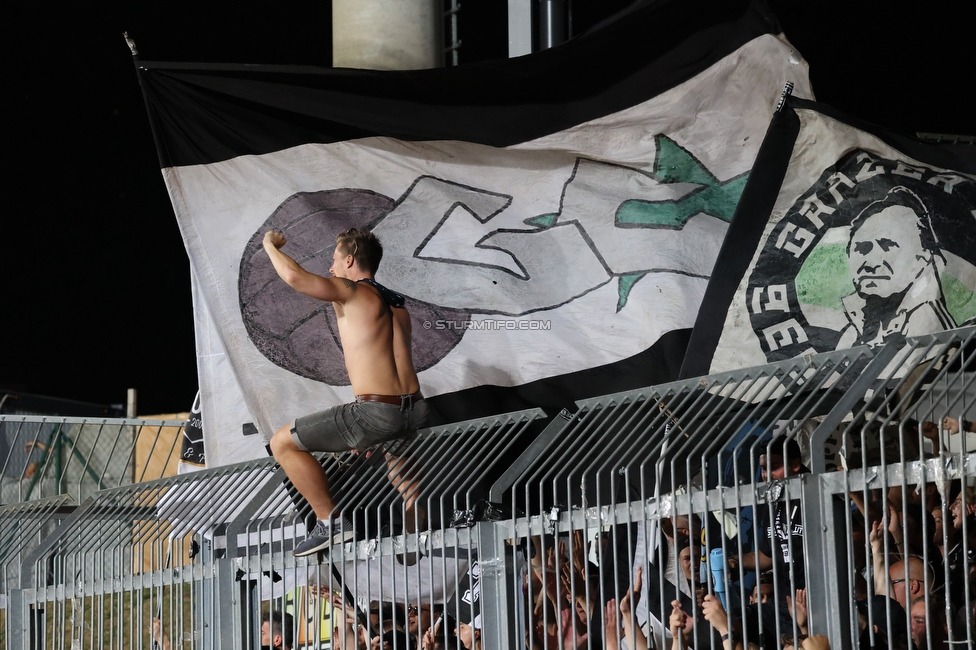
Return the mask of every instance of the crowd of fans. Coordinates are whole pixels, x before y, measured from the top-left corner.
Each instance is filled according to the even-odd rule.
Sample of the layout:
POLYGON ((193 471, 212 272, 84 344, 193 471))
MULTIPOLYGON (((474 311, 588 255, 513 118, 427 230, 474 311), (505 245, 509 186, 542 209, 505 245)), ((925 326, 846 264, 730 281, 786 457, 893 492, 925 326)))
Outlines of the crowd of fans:
MULTIPOLYGON (((824 622, 828 614, 807 599, 803 513, 800 499, 772 497, 767 504, 727 515, 742 516, 737 526, 723 526, 714 513, 668 518, 652 531, 646 525, 618 526, 587 543, 579 531, 565 538, 531 538, 529 570, 524 577, 524 642, 527 649, 680 650, 691 647, 736 650, 829 649, 828 639, 820 635, 808 636, 808 621, 817 616, 824 622), (629 573, 621 578, 618 568, 627 557, 629 573)), ((976 642, 976 487, 957 480, 917 485, 907 481, 837 495, 840 523, 848 538, 837 542, 851 596, 851 626, 855 647, 915 650, 947 650, 976 642)), ((921 436, 936 440, 941 433, 958 431, 961 424, 948 417, 940 426, 930 423, 905 422, 879 437, 896 436, 897 443, 847 457, 837 468, 872 467, 920 459, 919 444, 906 456, 904 439, 921 436)), ((764 447, 755 481, 769 484, 808 472, 797 440, 786 436, 764 447)))
POLYGON ((373 601, 365 615, 336 592, 331 595, 333 629, 331 642, 333 650, 462 650, 481 650, 479 617, 470 622, 459 621, 440 604, 426 603, 413 603, 405 607, 397 603, 373 601))
MULTIPOLYGON (((823 604, 808 600, 808 577, 821 574, 805 564, 804 507, 795 490, 773 495, 769 486, 809 472, 796 437, 780 434, 775 440, 752 446, 759 458, 743 464, 756 474, 727 481, 767 486, 768 497, 758 505, 724 513, 673 516, 656 521, 599 527, 598 534, 536 535, 519 547, 526 564, 515 588, 521 588, 520 611, 509 613, 525 650, 705 650, 829 650, 827 637, 809 634, 812 620, 827 621, 823 604)), ((941 650, 970 646, 976 636, 976 487, 958 479, 934 483, 882 480, 835 496, 835 521, 847 538, 836 540, 840 582, 850 591, 851 645, 862 649, 941 650)), ((481 650, 480 616, 464 621, 442 603, 372 603, 367 614, 332 593, 333 649, 342 650, 481 650)), ((874 451, 859 450, 838 461, 838 469, 873 468, 922 458, 921 445, 906 445, 905 440, 924 436, 939 444, 938 436, 973 426, 948 419, 938 424, 907 422, 888 430, 874 432, 881 441, 874 451), (885 436, 898 440, 886 448, 885 436)), ((724 481, 720 478, 703 487, 713 488, 724 481)))

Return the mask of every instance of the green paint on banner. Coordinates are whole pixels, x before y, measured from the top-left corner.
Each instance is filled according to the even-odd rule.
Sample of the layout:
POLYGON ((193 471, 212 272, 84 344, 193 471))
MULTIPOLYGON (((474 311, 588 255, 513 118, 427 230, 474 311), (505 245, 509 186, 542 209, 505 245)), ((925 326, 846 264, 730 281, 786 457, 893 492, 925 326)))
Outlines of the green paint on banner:
POLYGON ((544 229, 552 227, 555 223, 558 217, 558 213, 547 214, 539 215, 525 219, 523 222, 527 225, 538 227, 544 229))
POLYGON ((659 135, 656 137, 657 155, 655 163, 655 177, 663 183, 694 183, 707 186, 717 185, 717 179, 697 160, 685 149, 666 136, 659 135))
POLYGON ((849 270, 845 244, 828 244, 816 247, 808 256, 795 278, 796 295, 799 303, 838 309, 843 309, 842 298, 853 291, 852 279, 849 270))
POLYGON ((693 193, 675 202, 653 202, 638 200, 629 200, 622 203, 616 217, 617 223, 643 226, 654 226, 681 229, 690 218, 699 213, 705 213, 727 222, 731 221, 737 204, 748 177, 741 176, 724 183, 720 183, 693 193))
POLYGON ((632 274, 621 274, 618 279, 618 301, 616 309, 617 312, 621 311, 626 304, 631 290, 638 281, 646 275, 646 273, 636 273, 632 274))
POLYGON ((962 324, 976 316, 976 294, 968 287, 952 275, 942 274, 940 277, 947 308, 957 324, 962 324))

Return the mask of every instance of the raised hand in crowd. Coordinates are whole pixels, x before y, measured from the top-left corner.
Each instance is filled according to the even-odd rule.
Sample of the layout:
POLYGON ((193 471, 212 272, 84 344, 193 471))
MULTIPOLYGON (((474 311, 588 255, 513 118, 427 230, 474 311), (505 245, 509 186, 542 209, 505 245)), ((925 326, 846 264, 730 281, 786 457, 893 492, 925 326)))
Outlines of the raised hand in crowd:
POLYGON ((440 639, 440 631, 442 624, 442 619, 438 619, 433 626, 425 631, 421 639, 421 646, 422 650, 436 650, 442 646, 440 639))
POLYGON ((803 650, 830 650, 831 646, 827 637, 823 635, 813 635, 803 640, 801 644, 803 650))
POLYGON ((576 650, 587 646, 588 634, 584 632, 580 634, 573 623, 573 613, 570 609, 565 609, 560 612, 560 624, 562 633, 561 646, 561 650, 576 650))
POLYGON ((884 526, 882 521, 878 520, 873 522, 869 536, 869 540, 871 548, 871 556, 874 580, 874 593, 880 595, 887 594, 887 584, 886 580, 887 572, 885 566, 884 541, 884 526))
POLYGON ((797 589, 790 608, 794 615, 794 621, 802 634, 808 634, 807 624, 808 616, 806 593, 805 589, 797 589))
MULTIPOLYGON (((545 566, 543 574, 544 586, 546 594, 552 606, 554 612, 559 612, 569 604, 564 595, 562 603, 560 602, 559 591, 559 576, 557 570, 556 549, 550 548, 547 553, 545 566)), ((559 558, 564 557, 564 545, 561 541, 559 544, 559 558)))
POLYGON ((805 589, 797 589, 794 595, 787 594, 785 595, 787 611, 792 618, 797 628, 803 637, 807 636, 808 631, 806 626, 808 614, 805 589))
POLYGON ((743 646, 741 641, 736 640, 736 636, 733 632, 733 624, 722 604, 720 598, 708 593, 703 600, 702 609, 703 617, 721 637, 722 641, 722 648, 725 650, 742 650, 743 646))
POLYGON ((902 512, 890 501, 887 502, 888 514, 888 525, 887 529, 895 543, 899 556, 903 557, 906 553, 902 512))
MULTIPOLYGON (((560 567, 561 582, 565 598, 568 604, 574 608, 577 615, 576 625, 579 632, 585 632, 589 620, 594 613, 593 607, 595 599, 588 598, 587 587, 586 549, 582 531, 574 531, 571 542, 571 560, 563 561, 560 567)), ((565 545, 561 543, 559 547, 561 552, 565 550, 565 545)))
MULTIPOLYGON (((728 616, 721 603, 720 599, 711 594, 705 594, 702 604, 702 613, 705 620, 723 637, 723 641, 729 641, 731 631, 728 616)), ((727 648, 732 648, 731 642, 727 645, 723 644, 727 648)))
POLYGON ((669 627, 673 638, 672 647, 673 650, 681 650, 688 647, 688 643, 692 633, 693 625, 693 621, 692 617, 685 613, 679 600, 674 600, 671 602, 672 608, 672 612, 669 618, 669 627))
POLYGON ((968 433, 973 432, 974 428, 974 423, 964 420, 960 424, 960 421, 951 417, 945 417, 943 420, 943 428, 951 434, 958 434, 963 428, 968 433))
POLYGON ((604 614, 604 642, 605 650, 619 650, 617 616, 618 612, 616 599, 610 599, 606 604, 604 614))

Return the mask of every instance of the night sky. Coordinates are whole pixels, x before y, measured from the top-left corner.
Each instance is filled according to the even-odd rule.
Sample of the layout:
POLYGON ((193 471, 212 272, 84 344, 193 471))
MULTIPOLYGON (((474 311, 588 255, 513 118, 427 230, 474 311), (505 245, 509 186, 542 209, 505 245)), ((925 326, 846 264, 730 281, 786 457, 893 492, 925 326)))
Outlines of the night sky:
MULTIPOLYGON (((328 2, 306 3, 279 1, 251 11, 244 2, 202 9, 199 3, 99 3, 94 9, 73 4, 56 10, 34 3, 8 12, 2 45, 5 77, 3 151, 8 160, 3 177, 6 197, 0 329, 0 388, 104 404, 125 402, 126 388, 138 388, 140 414, 187 411, 197 390, 188 262, 159 169, 147 117, 123 31, 129 31, 145 60, 331 65, 331 10, 328 2)), ((961 15, 963 3, 938 0, 893 8, 895 4, 860 0, 811 2, 770 1, 791 42, 808 61, 817 98, 854 116, 902 133, 927 132, 976 136, 971 89, 973 74, 971 23, 961 15)), ((506 56, 505 0, 468 0, 462 10, 462 63, 506 56)), ((600 20, 606 12, 627 4, 621 0, 576 0, 578 31, 600 20)))

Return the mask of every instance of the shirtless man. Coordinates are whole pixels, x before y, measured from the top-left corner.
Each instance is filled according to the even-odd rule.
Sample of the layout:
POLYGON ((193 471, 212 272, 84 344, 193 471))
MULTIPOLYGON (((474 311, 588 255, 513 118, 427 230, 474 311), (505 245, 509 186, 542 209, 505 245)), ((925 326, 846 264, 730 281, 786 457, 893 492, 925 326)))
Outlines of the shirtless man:
MULTIPOLYGON (((271 439, 272 453, 295 487, 312 507, 318 521, 306 540, 295 547, 295 556, 304 556, 353 539, 353 525, 347 517, 337 517, 324 469, 310 451, 336 452, 362 449, 406 436, 426 424, 428 409, 419 388, 419 381, 412 360, 410 319, 402 296, 377 284, 373 278, 382 256, 382 246, 373 233, 352 229, 339 233, 328 278, 307 271, 280 249, 287 243, 282 233, 270 231, 264 235, 263 245, 278 275, 295 290, 319 300, 331 302, 335 310, 347 370, 356 401, 299 418, 279 429, 271 439)), ((399 463, 395 459, 390 463, 391 477, 402 496, 408 488, 415 493, 416 487, 402 479, 397 481, 399 463)))

